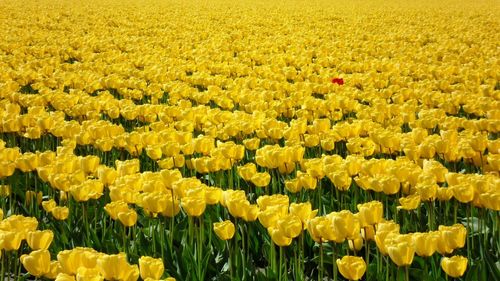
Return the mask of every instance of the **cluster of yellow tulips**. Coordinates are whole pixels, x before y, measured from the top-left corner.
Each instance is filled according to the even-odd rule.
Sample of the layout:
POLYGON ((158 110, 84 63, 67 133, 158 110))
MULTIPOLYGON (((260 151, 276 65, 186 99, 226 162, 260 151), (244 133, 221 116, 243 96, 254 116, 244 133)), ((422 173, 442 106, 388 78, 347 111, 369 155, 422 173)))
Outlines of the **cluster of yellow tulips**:
POLYGON ((222 0, 208 2, 167 0, 143 2, 107 0, 73 4, 62 0, 32 2, 7 0, 0 4, 0 279, 28 280, 32 277, 43 280, 350 280, 484 280, 499 278, 500 228, 500 70, 497 42, 499 9, 486 0, 434 1, 366 1, 355 5, 347 1, 234 2, 222 0))

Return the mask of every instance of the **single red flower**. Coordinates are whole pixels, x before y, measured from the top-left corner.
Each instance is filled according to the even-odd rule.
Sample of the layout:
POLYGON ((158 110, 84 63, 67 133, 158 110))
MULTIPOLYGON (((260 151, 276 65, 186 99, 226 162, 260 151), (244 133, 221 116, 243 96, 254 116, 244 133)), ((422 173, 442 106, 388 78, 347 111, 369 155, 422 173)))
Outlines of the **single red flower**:
POLYGON ((343 85, 344 83, 344 82, 343 78, 332 78, 331 81, 333 84, 343 85))

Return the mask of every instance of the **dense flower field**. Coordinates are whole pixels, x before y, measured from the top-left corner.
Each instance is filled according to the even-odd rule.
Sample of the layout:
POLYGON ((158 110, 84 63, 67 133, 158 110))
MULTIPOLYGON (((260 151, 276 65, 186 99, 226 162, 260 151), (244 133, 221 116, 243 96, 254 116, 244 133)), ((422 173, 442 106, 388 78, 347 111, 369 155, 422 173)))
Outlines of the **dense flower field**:
POLYGON ((500 48, 500 6, 497 1, 478 0, 438 1, 314 1, 193 1, 120 1, 0 0, 0 280, 274 280, 500 280, 500 48))

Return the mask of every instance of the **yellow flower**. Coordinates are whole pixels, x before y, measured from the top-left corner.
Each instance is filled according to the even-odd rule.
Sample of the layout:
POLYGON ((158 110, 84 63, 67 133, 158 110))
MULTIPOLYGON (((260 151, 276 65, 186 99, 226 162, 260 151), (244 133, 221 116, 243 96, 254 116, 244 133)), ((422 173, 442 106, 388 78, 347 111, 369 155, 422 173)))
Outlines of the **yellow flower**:
POLYGON ((41 191, 40 191, 37 193, 33 191, 29 190, 30 191, 26 191, 26 195, 25 200, 27 205, 30 205, 32 201, 33 202, 36 202, 36 205, 40 205, 41 204, 43 199, 43 195, 41 191))
POLYGON ((217 204, 219 203, 222 198, 223 194, 223 192, 221 188, 213 187, 206 187, 205 190, 205 198, 206 204, 212 205, 217 204))
POLYGON ((3 249, 7 251, 18 250, 20 247, 21 243, 23 239, 23 233, 16 231, 8 231, 0 230, 0 249, 3 249))
POLYGON ((332 173, 327 174, 327 177, 331 180, 335 187, 341 191, 347 191, 350 187, 352 180, 352 179, 347 172, 348 171, 343 170, 339 170, 332 173))
POLYGON ((288 215, 278 220, 277 225, 281 232, 286 236, 292 238, 299 236, 303 229, 303 228, 301 220, 298 216, 291 214, 288 215))
POLYGON ((298 217, 299 217, 303 225, 303 228, 306 229, 308 221, 316 216, 318 210, 312 210, 312 206, 310 202, 306 202, 304 203, 291 203, 289 207, 289 213, 298 217))
POLYGON ((139 270, 136 265, 132 265, 128 264, 125 252, 114 255, 103 255, 97 259, 97 267, 102 276, 107 280, 137 280, 139 276, 139 270))
POLYGON ((361 228, 361 234, 364 240, 370 241, 375 239, 375 230, 374 226, 366 226, 361 228))
POLYGON ((20 260, 26 270, 32 275, 36 277, 40 277, 45 274, 50 272, 51 266, 50 258, 50 254, 48 250, 45 249, 41 250, 32 251, 29 255, 21 255, 20 260))
POLYGON ((146 153, 148 157, 154 160, 157 160, 161 158, 162 156, 162 149, 161 145, 150 145, 146 146, 146 153))
POLYGON ((331 226, 338 240, 344 240, 345 238, 352 239, 356 238, 360 232, 360 224, 358 220, 351 212, 346 210, 343 210, 339 212, 332 212, 326 216, 331 222, 331 226))
POLYGON ((380 250, 382 254, 386 255, 388 251, 387 250, 387 246, 386 240, 393 235, 399 234, 400 226, 397 224, 391 221, 387 221, 387 222, 380 223, 377 225, 377 229, 375 234, 374 239, 379 250, 380 250))
POLYGON ((259 196, 257 199, 257 203, 260 209, 263 211, 272 206, 285 206, 288 208, 289 203, 289 199, 288 196, 280 194, 276 194, 272 195, 267 195, 259 196))
POLYGON ((78 268, 82 267, 91 268, 95 268, 97 264, 97 260, 102 254, 94 250, 95 249, 88 248, 77 247, 71 250, 66 250, 60 251, 57 255, 57 260, 59 263, 61 268, 61 272, 71 275, 76 275, 78 268))
POLYGON ((438 250, 441 254, 445 254, 449 253, 453 250, 459 248, 463 248, 465 244, 467 232, 466 228, 461 224, 455 224, 451 226, 446 226, 440 225, 438 228, 440 235, 438 239, 438 250))
POLYGON ((362 204, 358 204, 357 206, 358 212, 359 210, 358 217, 359 219, 362 227, 369 225, 373 225, 382 221, 383 211, 383 206, 381 202, 377 201, 373 201, 366 203, 362 204))
POLYGON ((399 202, 401 206, 397 206, 397 209, 412 210, 417 209, 420 205, 420 195, 416 193, 415 194, 405 197, 403 197, 399 198, 399 202))
POLYGON ((411 240, 410 241, 406 241, 398 241, 387 246, 387 251, 391 259, 396 265, 401 266, 406 266, 410 265, 413 261, 413 259, 415 252, 414 246, 411 240))
POLYGON ((287 211, 287 206, 285 205, 273 205, 275 206, 271 206, 267 207, 263 212, 261 206, 261 211, 258 215, 259 222, 266 228, 275 227, 279 219, 285 216, 287 211))
POLYGON ((310 175, 311 174, 300 172, 302 171, 298 171, 297 173, 297 177, 296 177, 299 182, 300 188, 304 188, 312 190, 316 189, 318 180, 310 175))
POLYGON ((436 194, 436 198, 440 201, 448 201, 453 197, 453 193, 452 188, 442 187, 438 187, 436 194))
POLYGON ((76 277, 76 281, 103 281, 104 277, 102 276, 97 268, 93 268, 80 267, 77 271, 76 277))
POLYGON ((142 256, 139 260, 140 275, 143 280, 147 278, 158 279, 163 275, 164 270, 164 266, 163 262, 161 258, 155 259, 151 257, 146 256, 142 256))
POLYGON ((55 281, 76 281, 74 276, 72 275, 67 274, 63 273, 59 273, 59 275, 58 273, 55 279, 55 281))
POLYGON ((437 248, 437 241, 438 237, 433 233, 432 232, 430 233, 413 233, 413 241, 415 246, 416 254, 419 256, 424 257, 428 257, 433 255, 437 248))
POLYGON ((474 187, 469 183, 461 183, 463 184, 454 185, 450 187, 453 193, 453 197, 455 197, 459 202, 463 203, 467 203, 471 202, 474 198, 474 187))
POLYGON ((255 204, 245 204, 244 211, 242 215, 242 219, 247 222, 251 222, 257 220, 258 216, 260 212, 260 208, 255 204))
POLYGON ((80 160, 80 164, 83 171, 88 174, 94 174, 97 170, 99 166, 100 158, 96 156, 85 156, 87 157, 82 157, 80 160))
POLYGON ((427 184, 428 183, 424 183, 422 184, 417 184, 416 189, 418 194, 419 194, 422 201, 431 201, 435 199, 437 194, 437 190, 439 186, 435 183, 431 183, 427 184))
POLYGON ((189 215, 187 216, 192 216, 196 217, 201 216, 204 212, 206 207, 206 203, 204 198, 188 197, 184 197, 181 202, 181 205, 184 210, 189 215))
POLYGON ((231 221, 227 220, 222 222, 213 223, 213 227, 214 231, 219 238, 219 239, 223 240, 227 240, 231 239, 234 235, 235 231, 235 227, 233 223, 231 221))
POLYGON ((42 204, 43 209, 47 212, 51 212, 57 205, 55 201, 52 199, 51 199, 47 201, 43 201, 42 204))
POLYGON ((137 220, 137 214, 135 210, 131 209, 127 210, 128 211, 118 213, 118 218, 119 220, 124 226, 129 227, 130 227, 136 224, 137 220))
POLYGON ((29 246, 32 250, 47 249, 50 245, 53 239, 54 235, 52 231, 50 230, 45 230, 43 231, 38 231, 28 232, 27 235, 26 239, 29 246))
POLYGON ((302 189, 302 187, 299 180, 297 178, 293 178, 295 179, 285 180, 285 189, 292 193, 296 193, 301 191, 302 189))
POLYGON ((450 258, 446 257, 442 258, 441 263, 441 268, 445 271, 447 275, 454 278, 458 278, 462 276, 467 268, 468 259, 466 257, 460 256, 454 256, 450 258))
POLYGON ((479 198, 480 202, 484 205, 483 206, 491 210, 500 211, 500 193, 488 192, 480 195, 479 198))
POLYGON ((353 239, 349 239, 348 242, 349 249, 356 252, 361 250, 364 245, 364 241, 361 235, 360 234, 357 238, 353 239))
POLYGON ((241 166, 237 167, 237 171, 240 177, 244 179, 246 181, 250 181, 253 176, 253 175, 257 173, 257 169, 255 164, 251 162, 247 164, 246 164, 243 166, 241 166))
POLYGON ((341 259, 337 259, 336 262, 338 268, 343 277, 349 280, 359 280, 364 274, 366 270, 366 264, 363 258, 354 256, 345 256, 341 259))
POLYGON ((128 211, 129 208, 127 203, 123 201, 114 201, 110 203, 109 203, 104 206, 105 211, 108 213, 113 220, 117 220, 118 219, 118 215, 119 213, 128 211))
POLYGON ((247 150, 257 150, 259 147, 260 143, 260 139, 258 138, 254 138, 250 139, 247 139, 243 140, 243 144, 247 150))
POLYGON ((271 178, 270 174, 266 172, 261 172, 263 173, 255 173, 250 179, 253 184, 258 187, 265 187, 270 184, 271 178))
POLYGON ((292 240, 293 239, 285 235, 285 233, 278 228, 274 227, 270 227, 269 229, 268 227, 268 231, 274 244, 275 244, 281 247, 289 246, 291 244, 292 240))

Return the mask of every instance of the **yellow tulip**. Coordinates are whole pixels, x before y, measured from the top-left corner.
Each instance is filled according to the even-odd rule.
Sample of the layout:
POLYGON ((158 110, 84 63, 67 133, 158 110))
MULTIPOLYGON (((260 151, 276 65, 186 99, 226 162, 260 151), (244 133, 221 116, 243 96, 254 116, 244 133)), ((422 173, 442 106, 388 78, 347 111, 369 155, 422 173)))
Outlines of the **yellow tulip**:
POLYGON ((296 193, 301 191, 302 190, 302 186, 297 178, 294 179, 286 180, 285 181, 285 189, 292 193, 296 193))
POLYGON ((227 220, 222 222, 213 223, 213 229, 217 236, 222 240, 227 240, 231 239, 234 235, 235 231, 235 227, 233 223, 231 221, 227 220))
POLYGON ((433 255, 437 248, 437 243, 438 237, 433 233, 413 233, 412 238, 413 236, 413 241, 415 246, 415 250, 417 255, 423 257, 429 257, 433 255))
POLYGON ((278 220, 277 223, 278 227, 283 234, 288 237, 293 238, 299 236, 303 229, 302 223, 300 218, 299 217, 292 214, 290 214, 278 220))
POLYGON ((42 205, 43 209, 47 212, 51 212, 57 205, 55 201, 52 199, 51 199, 47 201, 42 201, 42 205))
POLYGON ((479 198, 480 201, 484 207, 489 209, 491 210, 500 211, 500 195, 497 191, 497 193, 491 192, 487 192, 480 195, 479 198))
POLYGON ((358 212, 359 210, 358 217, 359 219, 362 227, 369 225, 373 225, 382 221, 383 213, 383 206, 381 202, 377 201, 373 201, 366 203, 362 204, 358 204, 357 206, 358 212))
POLYGON ((361 228, 361 233, 364 240, 371 241, 375 239, 375 230, 374 226, 366 226, 361 228))
POLYGON ((129 209, 128 205, 126 202, 119 200, 121 201, 114 201, 105 205, 104 208, 104 209, 113 220, 117 220, 118 218, 118 214, 122 212, 127 212, 129 209))
POLYGON ((292 240, 293 239, 285 235, 285 233, 278 228, 274 227, 270 227, 269 229, 268 227, 268 231, 274 244, 275 244, 281 247, 289 246, 291 244, 292 240))
POLYGON ((97 260, 102 254, 97 252, 93 249, 89 248, 76 247, 71 250, 66 250, 60 251, 57 255, 57 260, 61 268, 61 272, 71 275, 76 275, 78 268, 82 267, 89 268, 95 268, 97 264, 97 260))
POLYGON ((240 177, 244 179, 246 181, 250 181, 253 176, 253 175, 257 173, 257 169, 255 164, 251 162, 247 164, 246 164, 243 166, 241 166, 237 167, 237 171, 240 177))
POLYGON ((327 215, 327 218, 331 220, 333 227, 337 237, 341 237, 349 239, 355 239, 359 236, 360 232, 360 223, 357 217, 353 215, 349 210, 343 210, 339 212, 333 212, 327 215))
POLYGON ((60 273, 62 269, 60 265, 59 261, 51 261, 50 266, 50 268, 49 272, 45 273, 44 276, 45 277, 49 279, 55 279, 59 273, 60 273))
POLYGON ((309 220, 315 217, 318 211, 319 210, 312 210, 312 206, 310 202, 306 202, 304 203, 291 203, 289 207, 289 213, 298 217, 299 217, 303 225, 303 228, 306 229, 308 220, 309 220))
POLYGON ((261 211, 258 216, 259 222, 266 228, 275 227, 279 219, 285 216, 287 212, 287 206, 285 205, 274 205, 276 206, 271 206, 267 207, 263 212, 261 206, 261 211))
POLYGON ((260 143, 260 139, 258 138, 254 138, 250 139, 247 139, 243 140, 243 144, 247 150, 257 150, 259 147, 260 143))
POLYGON ((80 267, 77 271, 76 277, 76 281, 103 281, 104 277, 102 276, 97 268, 93 268, 80 267))
POLYGON ((263 173, 255 173, 250 179, 253 184, 258 187, 264 187, 268 186, 271 180, 271 178, 270 174, 266 172, 261 172, 263 173))
POLYGON ((450 258, 446 257, 442 258, 441 263, 441 267, 449 277, 458 278, 462 276, 467 268, 468 259, 466 257, 460 256, 454 256, 450 258))
POLYGON ((140 275, 143 280, 147 278, 158 279, 163 275, 164 270, 164 266, 163 262, 161 258, 155 259, 151 257, 146 256, 142 256, 139 260, 140 275))
POLYGON ((438 239, 438 251, 442 254, 450 253, 452 249, 463 248, 465 244, 467 232, 466 227, 461 224, 456 224, 451 226, 446 226, 440 225, 438 228, 440 235, 438 239))
POLYGON ((128 211, 118 213, 118 218, 119 220, 124 226, 129 227, 133 226, 135 225, 137 221, 137 216, 138 218, 136 211, 132 209, 126 210, 128 211))
POLYGON ((249 204, 245 205, 243 214, 241 216, 244 221, 248 222, 252 222, 258 219, 258 216, 260 212, 260 208, 255 204, 249 204))
POLYGON ((418 194, 419 194, 422 201, 431 201, 435 199, 437 194, 437 190, 439 186, 435 183, 431 183, 427 184, 428 183, 424 183, 420 184, 417 184, 415 188, 416 189, 418 194))
POLYGON ((363 276, 366 270, 366 264, 363 258, 354 256, 345 256, 341 259, 337 259, 336 262, 338 268, 343 277, 349 280, 354 280, 352 281, 359 280, 363 276))
POLYGON ((16 231, 10 231, 0 230, 0 249, 3 249, 7 251, 17 250, 19 249, 24 236, 23 233, 16 231))
POLYGON ((40 277, 45 274, 50 272, 50 266, 51 264, 50 259, 50 255, 49 251, 44 249, 45 250, 39 250, 33 251, 28 255, 22 255, 20 258, 21 262, 26 270, 32 275, 36 277, 40 277))
POLYGON ((340 170, 326 175, 331 180, 335 187, 341 191, 347 191, 350 187, 352 180, 352 179, 347 172, 348 171, 342 170, 340 170))
POLYGON ((467 203, 471 202, 474 198, 474 188, 471 184, 467 183, 463 183, 463 184, 454 185, 450 187, 453 193, 453 197, 455 197, 459 202, 463 203, 467 203))
POLYGON ((453 197, 453 193, 452 188, 442 187, 437 188, 436 197, 439 201, 448 201, 453 197))
POLYGON ((413 259, 415 252, 414 246, 412 242, 406 241, 400 241, 402 242, 394 243, 392 244, 387 246, 387 251, 391 259, 396 265, 401 266, 406 266, 410 265, 413 261, 413 259))
POLYGON ((110 255, 103 255, 97 259, 97 267, 100 273, 106 280, 136 280, 139 276, 139 271, 136 265, 132 266, 133 265, 128 264, 125 252, 120 254, 110 255), (135 279, 134 278, 137 275, 135 279))
POLYGON ((184 210, 187 214, 189 216, 199 217, 200 216, 204 213, 206 207, 206 203, 204 198, 186 197, 184 197, 181 202, 181 205, 184 210))
POLYGON ((353 239, 349 239, 348 242, 349 249, 356 252, 361 250, 364 245, 364 241, 361 235, 360 234, 357 238, 353 239))
POLYGON ((387 222, 380 223, 377 225, 377 229, 375 234, 374 239, 378 248, 382 254, 386 255, 388 253, 386 240, 392 236, 399 234, 400 226, 397 224, 391 221, 387 221, 387 222))
POLYGON ((31 202, 36 202, 36 205, 40 205, 41 204, 43 199, 43 195, 41 191, 40 191, 37 193, 33 191, 29 190, 30 191, 26 191, 25 201, 28 206, 29 204, 30 206, 31 202))
POLYGON ((52 231, 50 230, 45 230, 43 231, 38 231, 28 232, 27 235, 26 239, 29 246, 32 250, 47 249, 50 245, 53 239, 54 235, 52 231))
POLYGON ((75 277, 72 275, 67 274, 63 273, 59 273, 59 275, 58 273, 55 279, 55 281, 76 281, 75 277))
POLYGON ((401 206, 397 206, 397 209, 412 210, 416 209, 420 206, 421 198, 419 194, 417 193, 414 194, 406 197, 402 197, 398 200, 401 206))
POLYGON ((267 210, 267 208, 274 206, 285 206, 288 208, 289 203, 289 199, 288 196, 280 194, 275 194, 273 195, 267 195, 259 196, 256 201, 261 211, 263 211, 267 210))

